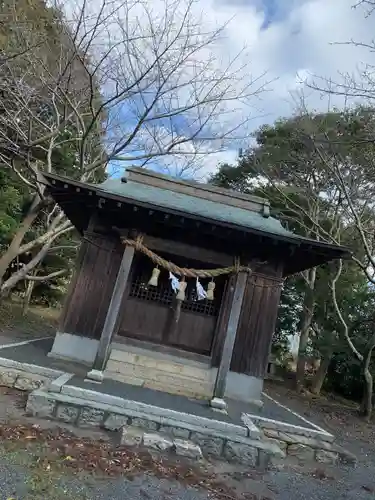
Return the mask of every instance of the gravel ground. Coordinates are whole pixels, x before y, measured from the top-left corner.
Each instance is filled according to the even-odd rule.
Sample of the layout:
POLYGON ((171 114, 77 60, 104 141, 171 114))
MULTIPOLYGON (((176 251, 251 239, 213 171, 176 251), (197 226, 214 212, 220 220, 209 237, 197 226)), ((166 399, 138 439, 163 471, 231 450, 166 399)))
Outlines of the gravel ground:
POLYGON ((232 499, 287 500, 349 500, 353 499, 366 500, 375 498, 374 490, 369 482, 373 476, 374 464, 362 466, 354 472, 352 470, 332 471, 333 475, 323 479, 312 477, 313 471, 297 471, 292 469, 281 471, 272 471, 263 477, 235 479, 231 478, 227 479, 231 486, 235 486, 239 496, 226 495, 220 496, 212 492, 200 491, 194 487, 182 485, 176 482, 147 475, 141 475, 131 480, 125 478, 107 479, 95 479, 90 476, 66 477, 59 479, 52 477, 48 480, 49 488, 45 485, 46 477, 39 482, 33 471, 23 466, 11 464, 3 457, 0 461, 0 479, 1 499, 34 500, 109 500, 194 500, 232 499))
POLYGON ((34 486, 35 480, 26 470, 20 467, 10 466, 0 462, 0 479, 1 499, 8 500, 85 500, 164 500, 170 499, 193 500, 200 500, 213 499, 208 495, 180 486, 179 484, 146 476, 137 478, 132 481, 116 479, 117 480, 97 481, 89 480, 85 481, 74 479, 57 481, 48 491, 48 498, 42 487, 38 492, 38 486, 34 486))
POLYGON ((296 472, 292 470, 287 471, 271 472, 265 479, 271 488, 276 492, 274 498, 280 500, 290 500, 294 499, 303 500, 338 500, 349 499, 367 500, 375 498, 373 476, 374 464, 368 464, 367 466, 362 465, 355 470, 337 470, 325 471, 326 475, 328 472, 328 478, 320 479, 312 477, 313 474, 318 474, 323 471, 296 472))
MULTIPOLYGON (((39 463, 36 456, 22 439, 18 440, 16 452, 6 447, 6 441, 0 439, 0 500, 175 500, 345 500, 375 500, 375 464, 374 423, 367 426, 347 415, 345 420, 341 413, 336 412, 334 418, 328 410, 325 417, 310 405, 304 410, 306 404, 296 400, 291 403, 294 409, 302 413, 316 423, 321 425, 328 422, 330 430, 336 429, 340 442, 357 455, 360 461, 356 469, 323 466, 306 467, 302 468, 292 464, 274 469, 265 474, 226 464, 211 464, 208 468, 227 489, 225 494, 219 494, 212 488, 197 488, 197 484, 185 480, 178 482, 171 476, 162 478, 156 473, 139 473, 132 477, 99 477, 84 471, 76 473, 70 469, 61 473, 61 467, 55 469, 54 464, 39 463), (337 416, 341 417, 337 424, 337 416)), ((11 421, 13 426, 18 423, 37 424, 43 429, 54 429, 57 423, 26 418, 23 411, 25 397, 20 393, 2 388, 0 392, 0 424, 11 421)), ((66 430, 74 432, 78 439, 92 438, 96 440, 103 439, 110 440, 109 436, 98 431, 77 429, 64 426, 66 430)), ((272 392, 273 398, 278 395, 272 392)))

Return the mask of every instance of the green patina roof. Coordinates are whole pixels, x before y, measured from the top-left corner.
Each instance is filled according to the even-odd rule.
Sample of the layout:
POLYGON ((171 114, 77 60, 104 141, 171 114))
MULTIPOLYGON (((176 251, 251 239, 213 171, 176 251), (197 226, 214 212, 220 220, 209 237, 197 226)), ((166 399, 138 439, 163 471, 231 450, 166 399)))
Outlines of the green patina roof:
MULTIPOLYGON (((45 174, 46 179, 66 185, 70 185, 83 190, 94 191, 98 197, 107 198, 113 197, 118 200, 150 207, 172 213, 189 216, 199 219, 204 219, 208 222, 227 225, 240 231, 256 232, 275 239, 295 244, 299 246, 304 244, 314 253, 319 248, 323 256, 308 263, 310 267, 332 259, 350 255, 350 251, 344 247, 307 238, 293 233, 284 228, 278 220, 270 216, 266 216, 260 211, 262 207, 269 206, 268 201, 255 197, 249 197, 234 192, 233 197, 255 202, 259 208, 259 212, 242 208, 180 192, 168 188, 168 180, 176 183, 176 179, 147 171, 143 174, 166 180, 166 187, 157 187, 151 183, 137 181, 130 174, 141 169, 133 168, 126 171, 126 183, 120 179, 109 179, 100 184, 91 184, 73 180, 54 174, 45 174)), ((61 198, 58 186, 54 188, 50 185, 51 193, 80 232, 84 229, 90 216, 91 207, 90 203, 81 210, 77 210, 77 206, 73 203, 71 198, 67 199, 65 195, 61 198)), ((195 182, 177 181, 181 184, 189 185, 197 188, 200 184, 195 182)), ((212 187, 207 190, 229 194, 228 190, 217 190, 212 187)), ((293 265, 293 269, 297 267, 303 269, 304 267, 293 265)), ((206 185, 200 186, 207 189, 206 185)))
MULTIPOLYGON (((350 256, 350 251, 346 248, 324 242, 317 241, 297 235, 285 229, 277 219, 263 215, 261 209, 269 206, 265 200, 248 198, 234 193, 234 198, 255 202, 260 212, 229 205, 220 201, 220 197, 214 201, 194 196, 194 192, 190 194, 178 192, 168 188, 168 179, 166 179, 166 187, 155 187, 156 180, 149 183, 134 180, 135 169, 131 169, 133 176, 127 174, 126 183, 119 179, 109 179, 100 185, 96 185, 73 180, 54 174, 44 174, 52 196, 65 212, 67 216, 81 233, 86 230, 91 216, 98 204, 97 198, 110 199, 127 204, 158 210, 205 221, 209 223, 229 226, 233 229, 244 232, 259 234, 294 246, 293 254, 281 257, 284 261, 284 276, 290 275, 313 266, 319 265, 337 258, 346 258, 350 256), (65 195, 67 187, 76 188, 70 191, 70 196, 65 195)), ((182 182, 196 188, 198 183, 182 182)), ((201 187, 212 192, 213 188, 201 187)), ((230 195, 229 191, 225 190, 225 195, 230 195)), ((146 173, 145 175, 162 176, 146 173)), ((263 251, 260 244, 259 253, 263 251)), ((173 182, 177 182, 173 179, 169 178, 173 182)), ((274 252, 278 251, 275 246, 274 252)))
POLYGON ((103 183, 95 187, 109 194, 113 194, 127 198, 136 201, 147 203, 165 209, 172 209, 188 214, 195 215, 220 222, 232 224, 248 229, 252 229, 275 235, 278 235, 291 238, 299 238, 298 236, 285 229, 278 220, 272 217, 266 217, 261 214, 254 211, 243 209, 217 202, 203 199, 191 195, 179 193, 166 189, 131 181, 123 182, 119 179, 108 179, 103 183))

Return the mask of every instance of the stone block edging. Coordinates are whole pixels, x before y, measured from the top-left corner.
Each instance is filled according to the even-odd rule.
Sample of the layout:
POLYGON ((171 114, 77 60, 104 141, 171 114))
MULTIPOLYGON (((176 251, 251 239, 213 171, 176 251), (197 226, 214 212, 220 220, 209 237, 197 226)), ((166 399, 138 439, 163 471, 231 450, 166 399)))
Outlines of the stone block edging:
POLYGON ((112 413, 123 414, 132 417, 139 417, 154 421, 163 425, 171 425, 183 423, 183 427, 192 426, 198 426, 206 432, 222 433, 240 437, 258 439, 260 435, 259 430, 254 427, 250 429, 245 425, 238 425, 223 421, 213 420, 208 418, 159 407, 136 401, 129 400, 119 397, 73 386, 65 385, 61 389, 61 395, 74 398, 80 401, 84 400, 84 404, 97 406, 102 404, 112 406, 112 413))
POLYGON ((272 420, 258 415, 246 414, 242 421, 246 422, 246 418, 248 418, 258 427, 264 431, 276 431, 290 433, 301 436, 315 438, 325 442, 333 442, 335 438, 332 434, 327 432, 322 429, 316 428, 312 428, 291 424, 285 422, 272 420))
POLYGON ((30 394, 26 410, 30 415, 47 417, 82 427, 99 427, 107 430, 121 432, 121 436, 127 436, 127 445, 145 445, 156 449, 175 450, 177 444, 182 455, 184 451, 199 456, 196 446, 200 448, 204 456, 256 466, 266 467, 270 464, 280 463, 287 456, 302 462, 316 462, 332 464, 341 463, 356 465, 356 457, 332 443, 315 438, 272 429, 264 429, 261 438, 255 440, 243 435, 227 432, 206 428, 199 424, 199 416, 196 424, 172 418, 147 414, 141 407, 126 408, 69 396, 63 393, 53 393, 38 389, 30 394))
MULTIPOLYGON (((178 442, 180 448, 188 447, 190 451, 193 445, 199 446, 204 456, 212 457, 256 465, 266 466, 273 456, 280 459, 285 456, 283 451, 274 443, 249 438, 245 435, 235 434, 228 431, 219 431, 214 428, 206 428, 199 423, 199 417, 196 425, 167 417, 147 415, 143 412, 122 408, 104 403, 80 399, 61 393, 53 393, 39 389, 32 392, 29 396, 26 408, 27 414, 34 416, 47 417, 82 427, 99 427, 109 430, 118 430, 122 433, 124 428, 137 428, 145 434, 159 435, 162 441, 178 442), (192 445, 182 444, 178 440, 190 443, 192 445)), ((142 440, 144 444, 148 443, 148 439, 142 440)))
POLYGON ((314 461, 334 465, 341 463, 355 466, 357 462, 357 458, 352 454, 334 443, 325 441, 317 437, 313 438, 304 436, 300 434, 287 433, 282 431, 263 429, 264 439, 269 442, 276 444, 285 452, 288 457, 292 457, 300 461, 305 462, 314 461))
POLYGON ((0 357, 0 386, 14 388, 25 391, 32 391, 44 385, 47 385, 58 377, 65 373, 62 371, 31 364, 27 363, 23 363, 6 358, 0 357))

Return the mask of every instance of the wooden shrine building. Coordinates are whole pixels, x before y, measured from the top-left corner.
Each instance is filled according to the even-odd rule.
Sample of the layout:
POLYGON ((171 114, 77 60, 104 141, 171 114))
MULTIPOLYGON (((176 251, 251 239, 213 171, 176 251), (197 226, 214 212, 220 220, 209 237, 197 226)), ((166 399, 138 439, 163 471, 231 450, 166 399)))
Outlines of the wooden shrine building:
POLYGON ((164 391, 206 398, 226 396, 246 401, 259 401, 277 315, 280 293, 284 278, 306 269, 348 255, 346 249, 300 237, 284 229, 279 221, 270 216, 270 206, 267 200, 199 183, 187 182, 139 168, 129 168, 122 179, 109 179, 99 185, 86 184, 51 174, 45 174, 49 192, 83 237, 74 275, 50 356, 77 360, 88 365, 88 376, 101 381, 103 376, 164 391))

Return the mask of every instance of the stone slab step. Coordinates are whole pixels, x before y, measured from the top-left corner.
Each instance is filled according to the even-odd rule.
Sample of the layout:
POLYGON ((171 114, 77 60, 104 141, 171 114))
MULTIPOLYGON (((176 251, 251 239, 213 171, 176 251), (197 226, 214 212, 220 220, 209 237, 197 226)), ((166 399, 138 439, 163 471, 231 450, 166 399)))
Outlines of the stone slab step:
POLYGON ((144 387, 158 391, 167 392, 171 394, 180 395, 195 399, 206 399, 208 400, 212 398, 213 391, 214 387, 189 387, 180 385, 164 383, 165 384, 155 381, 145 381, 144 387))
POLYGON ((125 383, 136 386, 143 387, 145 382, 146 381, 142 378, 123 375, 117 372, 113 372, 106 370, 105 370, 104 374, 104 378, 114 380, 120 382, 125 383))
POLYGON ((202 363, 194 362, 187 360, 180 360, 171 356, 165 359, 161 359, 158 357, 149 356, 144 354, 138 354, 120 350, 112 349, 108 362, 108 368, 112 371, 117 371, 110 366, 118 366, 113 362, 117 362, 120 364, 130 364, 136 366, 141 366, 145 368, 155 369, 164 372, 202 380, 212 380, 214 371, 208 366, 202 363))
POLYGON ((181 355, 160 351, 157 346, 152 345, 148 347, 133 346, 128 344, 124 345, 118 344, 114 342, 111 350, 119 352, 124 352, 136 355, 150 357, 150 358, 173 363, 181 363, 185 365, 201 368, 203 367, 210 368, 210 358, 201 355, 197 355, 199 359, 194 359, 189 356, 192 354, 185 351, 181 351, 181 355), (189 355, 185 356, 185 354, 189 355))
POLYGON ((180 380, 174 380, 175 384, 171 382, 170 378, 163 381, 157 380, 146 379, 129 375, 125 375, 120 373, 107 370, 103 373, 105 378, 137 386, 144 387, 158 391, 167 392, 171 394, 182 395, 193 398, 202 399, 211 399, 213 392, 213 385, 204 386, 198 382, 194 383, 190 381, 189 385, 180 380))
POLYGON ((124 376, 134 377, 145 380, 151 380, 160 383, 170 383, 183 386, 195 387, 200 386, 207 388, 213 387, 214 381, 211 376, 201 377, 190 377, 177 372, 176 373, 168 372, 163 370, 146 367, 142 365, 135 365, 127 363, 116 362, 110 360, 107 364, 106 371, 113 373, 118 373, 124 376))
MULTIPOLYGON (((150 367, 140 363, 136 364, 125 362, 115 361, 109 358, 107 365, 107 369, 112 372, 116 372, 134 376, 139 376, 142 378, 153 378, 156 376, 161 376, 183 380, 187 382, 191 381, 207 383, 213 383, 215 379, 213 370, 198 370, 195 372, 190 374, 182 371, 173 371, 170 366, 164 365, 160 365, 157 367, 150 367)), ((191 369, 191 367, 182 367, 187 368, 191 369)))

